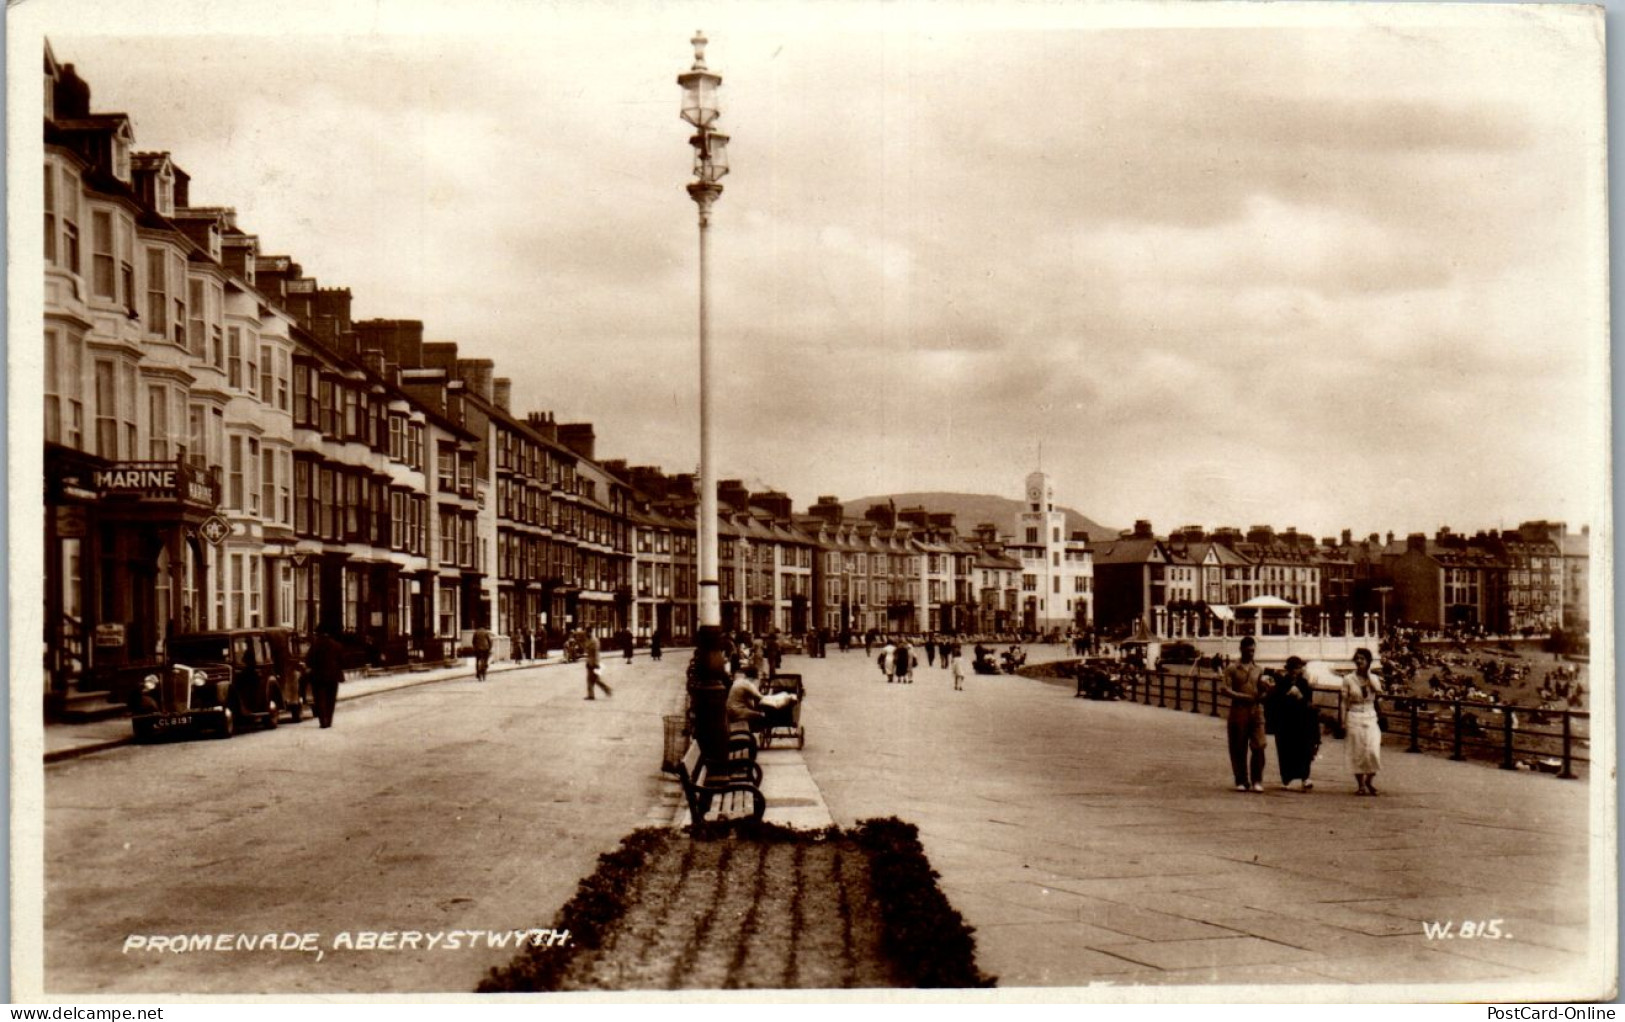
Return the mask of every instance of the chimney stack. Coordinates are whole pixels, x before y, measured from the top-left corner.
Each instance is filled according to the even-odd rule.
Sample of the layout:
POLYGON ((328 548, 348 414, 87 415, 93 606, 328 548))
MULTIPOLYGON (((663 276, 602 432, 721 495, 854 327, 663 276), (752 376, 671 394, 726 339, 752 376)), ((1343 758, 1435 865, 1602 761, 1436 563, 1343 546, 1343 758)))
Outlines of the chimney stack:
POLYGON ((594 460, 595 434, 592 423, 570 423, 556 426, 558 442, 581 457, 589 461, 594 460))
POLYGON ((818 498, 817 503, 808 508, 808 514, 819 518, 830 524, 836 524, 840 522, 844 514, 842 504, 838 497, 830 495, 823 495, 818 498))

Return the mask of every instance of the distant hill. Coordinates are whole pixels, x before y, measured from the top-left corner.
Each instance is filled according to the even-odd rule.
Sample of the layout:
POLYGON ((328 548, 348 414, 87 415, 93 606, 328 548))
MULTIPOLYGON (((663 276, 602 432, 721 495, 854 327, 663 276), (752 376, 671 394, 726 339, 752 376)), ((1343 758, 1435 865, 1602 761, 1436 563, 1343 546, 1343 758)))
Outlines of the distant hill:
MULTIPOLYGON (((989 495, 945 492, 916 492, 860 498, 842 503, 846 514, 861 518, 869 507, 892 500, 900 511, 912 507, 923 507, 929 512, 954 514, 956 527, 961 535, 970 534, 980 522, 993 522, 1001 534, 1011 534, 1015 528, 1017 514, 1026 507, 1022 502, 1008 498, 989 495)), ((1074 509, 1062 507, 1067 517, 1068 536, 1074 532, 1087 532, 1094 543, 1114 538, 1123 530, 1101 525, 1074 509)))

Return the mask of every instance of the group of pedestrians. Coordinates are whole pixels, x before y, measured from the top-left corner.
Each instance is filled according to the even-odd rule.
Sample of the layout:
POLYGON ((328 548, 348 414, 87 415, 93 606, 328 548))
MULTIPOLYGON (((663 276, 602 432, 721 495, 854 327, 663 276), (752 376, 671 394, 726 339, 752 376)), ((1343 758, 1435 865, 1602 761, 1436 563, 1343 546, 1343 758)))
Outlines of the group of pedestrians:
MULTIPOLYGON (((1228 750, 1236 791, 1262 793, 1268 733, 1274 733, 1281 783, 1287 790, 1312 791, 1311 769, 1320 746, 1321 724, 1303 659, 1296 656, 1287 658, 1282 676, 1271 678, 1254 659, 1256 640, 1248 635, 1241 640, 1239 660, 1225 669, 1219 693, 1230 699, 1227 721, 1228 750)), ((1375 699, 1384 692, 1381 683, 1370 671, 1373 657, 1369 650, 1361 647, 1354 652, 1354 673, 1344 680, 1342 694, 1345 717, 1345 747, 1350 770, 1357 782, 1356 795, 1376 796, 1374 778, 1380 767, 1380 730, 1375 699)))
MULTIPOLYGON (((919 657, 913 644, 905 637, 894 639, 888 638, 878 657, 877 662, 888 683, 913 684, 915 680, 915 670, 919 665, 919 657)), ((940 666, 949 673, 956 691, 963 691, 965 668, 961 647, 956 643, 928 641, 923 645, 927 652, 927 667, 936 667, 940 658, 940 666)))

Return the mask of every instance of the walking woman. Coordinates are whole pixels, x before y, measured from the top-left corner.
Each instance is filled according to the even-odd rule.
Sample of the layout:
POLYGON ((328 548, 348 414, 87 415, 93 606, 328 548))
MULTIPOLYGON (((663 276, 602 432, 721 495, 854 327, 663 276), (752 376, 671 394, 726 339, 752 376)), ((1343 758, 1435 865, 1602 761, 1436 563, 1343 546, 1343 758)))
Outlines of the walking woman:
POLYGON ((1266 706, 1267 720, 1275 735, 1277 756, 1282 784, 1289 790, 1308 791, 1313 789, 1310 771, 1319 744, 1320 728, 1317 710, 1313 703, 1313 690, 1304 672, 1305 663, 1299 656, 1289 656, 1285 664, 1285 673, 1272 690, 1266 706))
POLYGON ((1381 683, 1370 671, 1372 655, 1368 648, 1355 649, 1354 657, 1355 673, 1344 680, 1346 745, 1349 767, 1357 782, 1357 795, 1378 795, 1372 780, 1380 768, 1381 733, 1375 699, 1384 693, 1381 683))

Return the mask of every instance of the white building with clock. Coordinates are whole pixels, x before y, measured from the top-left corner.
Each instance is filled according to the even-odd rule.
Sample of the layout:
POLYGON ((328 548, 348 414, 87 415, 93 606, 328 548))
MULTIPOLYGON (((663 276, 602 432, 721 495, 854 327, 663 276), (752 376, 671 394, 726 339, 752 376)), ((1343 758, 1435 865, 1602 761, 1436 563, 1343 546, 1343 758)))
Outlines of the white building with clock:
POLYGON ((1068 532, 1065 511, 1055 507, 1053 480, 1043 471, 1035 471, 1026 478, 1024 506, 1017 516, 1013 541, 1005 551, 1022 562, 1019 602, 1021 628, 1035 632, 1078 630, 1094 625, 1093 566, 1088 534, 1068 532))

